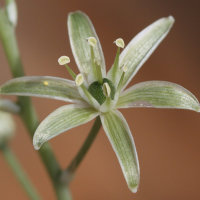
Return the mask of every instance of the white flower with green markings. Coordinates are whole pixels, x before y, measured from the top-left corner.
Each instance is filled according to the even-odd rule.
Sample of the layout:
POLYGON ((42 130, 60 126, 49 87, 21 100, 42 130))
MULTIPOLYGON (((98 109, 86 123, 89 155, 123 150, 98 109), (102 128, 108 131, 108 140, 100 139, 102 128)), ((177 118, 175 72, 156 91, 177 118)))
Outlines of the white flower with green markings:
POLYGON ((129 188, 132 192, 136 192, 140 181, 140 172, 137 154, 133 138, 131 132, 127 123, 121 112, 117 110, 121 108, 140 107, 169 108, 176 108, 193 110, 199 112, 200 107, 198 101, 192 93, 177 84, 161 81, 150 81, 137 84, 125 90, 126 87, 142 65, 153 52, 158 45, 165 37, 171 28, 174 22, 173 17, 162 18, 150 25, 141 32, 125 47, 123 39, 119 38, 114 43, 118 46, 116 57, 113 65, 106 76, 106 67, 102 49, 94 28, 88 16, 79 11, 74 13, 70 13, 68 19, 68 29, 72 51, 77 65, 81 73, 77 75, 66 65, 71 61, 67 56, 63 56, 58 60, 60 65, 65 65, 72 77, 73 81, 60 78, 44 76, 42 77, 22 77, 11 80, 4 84, 0 89, 0 94, 13 95, 34 96, 62 100, 73 104, 62 106, 49 115, 38 127, 33 138, 33 142, 35 149, 39 149, 44 142, 70 129, 90 121, 100 115, 101 121, 104 129, 120 163, 121 167, 129 188), (120 53, 121 48, 125 49, 120 53))

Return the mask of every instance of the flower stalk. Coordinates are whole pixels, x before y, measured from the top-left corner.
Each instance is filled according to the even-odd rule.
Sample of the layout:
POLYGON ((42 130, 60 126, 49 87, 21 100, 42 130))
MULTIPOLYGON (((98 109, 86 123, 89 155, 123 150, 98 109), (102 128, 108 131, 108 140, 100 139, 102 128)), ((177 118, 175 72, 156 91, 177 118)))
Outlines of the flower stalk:
MULTIPOLYGON (((0 37, 4 51, 10 67, 13 77, 15 78, 24 76, 24 72, 17 43, 15 32, 14 28, 3 11, 3 10, 0 9, 0 37)), ((40 156, 45 166, 52 181, 57 194, 60 194, 60 184, 58 184, 58 176, 61 172, 60 166, 59 165, 51 149, 50 145, 47 143, 43 145, 43 146, 39 151, 40 156)), ((21 109, 20 115, 31 137, 32 138, 39 123, 35 110, 29 97, 18 97, 18 103, 21 109)), ((68 194, 68 190, 65 186, 66 192, 66 193, 62 192, 63 198, 59 197, 58 199, 60 200, 64 199, 66 200, 70 199, 68 194)), ((63 191, 63 185, 62 187, 62 191, 63 191)))
POLYGON ((95 121, 92 128, 87 137, 85 141, 77 154, 70 164, 67 168, 63 175, 64 177, 66 173, 68 176, 65 177, 65 183, 66 181, 68 185, 70 180, 71 181, 68 177, 69 176, 73 177, 73 175, 76 171, 79 165, 85 156, 87 152, 91 146, 99 131, 101 127, 101 121, 99 116, 98 116, 95 121))

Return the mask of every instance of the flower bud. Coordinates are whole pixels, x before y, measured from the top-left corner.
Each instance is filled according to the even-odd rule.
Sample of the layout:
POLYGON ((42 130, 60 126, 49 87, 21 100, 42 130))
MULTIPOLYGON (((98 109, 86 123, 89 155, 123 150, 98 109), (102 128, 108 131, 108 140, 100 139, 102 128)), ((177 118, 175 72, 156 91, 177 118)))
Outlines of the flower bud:
POLYGON ((13 0, 9 0, 8 2, 7 0, 6 11, 7 15, 9 20, 14 27, 17 25, 17 20, 18 16, 17 11, 17 6, 15 1, 13 0))
POLYGON ((15 113, 15 114, 20 112, 20 107, 15 103, 7 99, 0 99, 0 111, 3 111, 11 113, 15 113))
POLYGON ((9 141, 14 135, 15 129, 15 125, 12 117, 11 114, 1 111, 0 112, 0 145, 2 145, 9 141))

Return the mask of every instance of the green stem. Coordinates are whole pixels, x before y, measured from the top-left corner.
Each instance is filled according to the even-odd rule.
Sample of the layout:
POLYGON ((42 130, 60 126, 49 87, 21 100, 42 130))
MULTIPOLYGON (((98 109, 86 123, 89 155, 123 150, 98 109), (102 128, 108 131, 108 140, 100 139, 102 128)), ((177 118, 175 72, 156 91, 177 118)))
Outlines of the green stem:
MULTIPOLYGON (((19 52, 16 38, 14 28, 8 20, 4 12, 0 9, 0 36, 5 53, 13 76, 14 78, 24 76, 24 72, 19 52)), ((57 161, 53 153, 49 144, 45 143, 41 149, 40 147, 39 153, 44 164, 53 183, 56 193, 59 193, 59 188, 60 184, 57 182, 59 174, 61 173, 61 170, 57 161)), ((35 110, 29 97, 18 97, 18 102, 21 107, 21 111, 20 114, 23 120, 25 125, 29 132, 31 137, 32 138, 37 127, 38 127, 39 123, 35 110)), ((61 198, 57 198, 60 200, 64 199, 66 200, 70 199, 67 194, 68 190, 66 187, 66 194, 64 193, 62 194, 67 196, 61 198)))
POLYGON ((3 146, 1 149, 4 157, 7 162, 17 178, 25 190, 30 199, 35 200, 42 200, 42 199, 35 189, 34 187, 28 178, 21 166, 19 162, 11 150, 8 146, 3 146))
POLYGON ((101 121, 99 116, 98 116, 95 121, 91 130, 84 143, 79 151, 68 167, 64 173, 66 174, 65 180, 67 181, 65 182, 69 182, 71 178, 69 178, 69 176, 73 177, 73 175, 75 172, 77 168, 83 159, 87 152, 91 146, 99 131, 101 127, 101 121))

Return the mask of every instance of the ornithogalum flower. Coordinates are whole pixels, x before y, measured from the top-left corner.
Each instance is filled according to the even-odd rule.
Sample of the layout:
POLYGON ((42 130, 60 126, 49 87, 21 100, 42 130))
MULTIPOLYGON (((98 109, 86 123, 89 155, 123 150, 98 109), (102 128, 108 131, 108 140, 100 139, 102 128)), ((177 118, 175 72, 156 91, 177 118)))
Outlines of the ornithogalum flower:
POLYGON ((4 84, 1 88, 1 94, 32 96, 44 97, 66 101, 75 104, 66 105, 59 108, 49 115, 39 126, 35 133, 33 141, 35 149, 39 149, 44 142, 56 136, 65 131, 90 121, 99 115, 104 129, 120 163, 124 176, 131 191, 136 192, 139 184, 140 176, 140 172, 137 154, 133 138, 126 120, 118 109, 122 108, 141 107, 168 108, 190 109, 198 112, 200 108, 198 100, 188 91, 182 87, 176 84, 163 81, 150 81, 137 84, 125 90, 126 87, 138 70, 168 33, 174 22, 173 16, 160 19, 146 28, 134 38, 120 54, 120 49, 125 47, 124 41, 120 38, 114 41, 118 48, 114 64, 106 75, 105 61, 99 40, 92 24, 88 17, 83 13, 78 11, 74 13, 70 13, 68 19, 68 28, 71 47, 75 60, 80 71, 80 75, 76 75, 67 65, 71 60, 66 56, 59 57, 59 65, 65 65, 70 73, 74 81, 52 77, 24 77, 11 80, 4 84))

